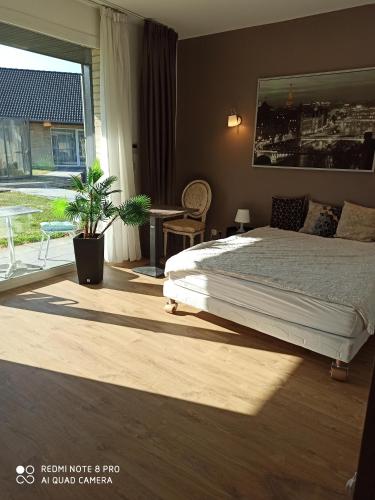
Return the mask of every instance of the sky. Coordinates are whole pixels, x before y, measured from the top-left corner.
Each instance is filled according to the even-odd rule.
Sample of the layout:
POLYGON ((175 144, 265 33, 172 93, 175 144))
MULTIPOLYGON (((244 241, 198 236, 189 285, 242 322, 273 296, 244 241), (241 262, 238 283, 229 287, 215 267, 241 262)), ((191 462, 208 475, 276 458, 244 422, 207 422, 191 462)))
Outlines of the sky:
POLYGON ((53 71, 77 73, 81 73, 81 68, 80 64, 75 63, 23 50, 10 47, 4 45, 0 45, 0 67, 24 69, 29 69, 49 71, 53 71))

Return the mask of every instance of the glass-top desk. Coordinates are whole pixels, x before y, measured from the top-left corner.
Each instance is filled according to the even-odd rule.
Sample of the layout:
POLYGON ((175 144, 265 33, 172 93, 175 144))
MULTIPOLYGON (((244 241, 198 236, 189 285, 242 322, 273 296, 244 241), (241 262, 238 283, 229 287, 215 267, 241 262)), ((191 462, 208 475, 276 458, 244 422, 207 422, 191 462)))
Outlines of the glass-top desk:
POLYGON ((19 216, 23 215, 27 215, 41 212, 41 210, 33 208, 22 206, 11 206, 7 207, 0 207, 0 220, 1 218, 5 219, 9 256, 9 265, 5 273, 5 279, 9 278, 15 273, 21 262, 16 260, 14 241, 13 218, 19 216))

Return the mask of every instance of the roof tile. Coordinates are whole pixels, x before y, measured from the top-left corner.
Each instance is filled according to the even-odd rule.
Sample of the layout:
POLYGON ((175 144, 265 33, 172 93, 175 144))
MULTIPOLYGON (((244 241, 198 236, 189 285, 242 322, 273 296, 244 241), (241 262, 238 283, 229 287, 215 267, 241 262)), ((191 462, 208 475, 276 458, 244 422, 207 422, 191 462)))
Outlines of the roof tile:
POLYGON ((34 121, 49 121, 57 123, 76 124, 83 124, 83 118, 81 88, 81 74, 46 71, 0 68, 0 117, 19 118, 24 118, 34 121))

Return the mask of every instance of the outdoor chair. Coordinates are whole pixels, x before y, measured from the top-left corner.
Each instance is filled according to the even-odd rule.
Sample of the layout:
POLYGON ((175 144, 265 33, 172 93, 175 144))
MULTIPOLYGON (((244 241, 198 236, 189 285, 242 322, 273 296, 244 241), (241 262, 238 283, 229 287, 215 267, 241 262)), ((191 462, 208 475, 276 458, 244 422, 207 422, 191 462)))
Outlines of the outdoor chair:
POLYGON ((48 254, 50 241, 52 234, 57 233, 62 233, 69 234, 73 237, 76 231, 76 227, 73 222, 65 221, 54 221, 50 222, 44 222, 40 223, 41 234, 42 234, 39 252, 38 259, 43 261, 43 268, 45 268, 47 263, 48 254))

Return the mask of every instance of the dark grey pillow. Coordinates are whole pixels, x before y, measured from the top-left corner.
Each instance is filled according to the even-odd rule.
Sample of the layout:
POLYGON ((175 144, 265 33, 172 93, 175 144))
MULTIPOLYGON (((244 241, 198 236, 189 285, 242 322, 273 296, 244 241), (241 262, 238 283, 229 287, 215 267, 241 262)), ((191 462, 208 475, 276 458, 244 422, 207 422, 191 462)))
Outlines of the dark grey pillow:
POLYGON ((299 231, 303 225, 306 214, 306 196, 301 197, 273 197, 272 202, 271 227, 293 231, 299 231))

